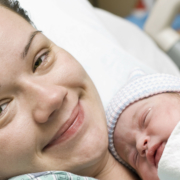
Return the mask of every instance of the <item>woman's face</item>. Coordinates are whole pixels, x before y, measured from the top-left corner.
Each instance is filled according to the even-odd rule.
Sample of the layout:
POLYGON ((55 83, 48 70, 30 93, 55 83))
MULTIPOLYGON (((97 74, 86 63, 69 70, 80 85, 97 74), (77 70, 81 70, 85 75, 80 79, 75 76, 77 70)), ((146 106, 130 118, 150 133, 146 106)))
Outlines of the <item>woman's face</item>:
POLYGON ((33 27, 18 15, 2 7, 0 9, 0 148, 0 173, 3 178, 7 178, 24 173, 51 170, 64 170, 79 174, 85 173, 88 168, 95 167, 107 151, 107 132, 104 111, 98 94, 92 82, 80 64, 69 54, 64 50, 55 45, 40 32, 36 31, 33 27))

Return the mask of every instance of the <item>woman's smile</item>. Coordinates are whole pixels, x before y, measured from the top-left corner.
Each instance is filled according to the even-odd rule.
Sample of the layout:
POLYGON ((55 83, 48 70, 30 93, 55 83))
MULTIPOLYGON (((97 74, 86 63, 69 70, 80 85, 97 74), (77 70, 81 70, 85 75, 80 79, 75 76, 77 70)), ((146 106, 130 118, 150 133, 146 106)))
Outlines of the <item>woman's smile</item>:
POLYGON ((58 131, 49 143, 45 146, 44 150, 52 147, 58 144, 68 140, 68 139, 72 137, 78 132, 80 128, 83 123, 84 119, 84 113, 83 108, 80 103, 79 101, 76 106, 72 112, 69 119, 60 127, 58 131))

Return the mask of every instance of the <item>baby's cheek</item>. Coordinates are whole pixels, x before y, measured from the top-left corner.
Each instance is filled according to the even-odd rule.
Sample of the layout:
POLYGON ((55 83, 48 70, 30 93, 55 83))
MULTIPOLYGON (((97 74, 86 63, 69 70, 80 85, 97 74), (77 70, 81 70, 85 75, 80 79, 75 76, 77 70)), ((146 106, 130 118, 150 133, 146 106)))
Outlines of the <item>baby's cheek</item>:
POLYGON ((119 133, 115 133, 118 131, 115 131, 114 135, 114 139, 112 140, 114 140, 114 144, 116 152, 117 152, 120 157, 120 158, 124 159, 125 157, 124 158, 125 154, 124 155, 125 151, 125 143, 122 138, 122 136, 119 136, 119 133))
POLYGON ((122 139, 117 130, 114 132, 114 138, 113 139, 115 148, 118 154, 121 153, 123 147, 122 144, 122 139))
POLYGON ((142 160, 140 161, 137 169, 136 168, 137 173, 142 179, 143 180, 159 180, 157 173, 157 168, 155 168, 155 166, 148 165, 150 164, 144 159, 145 160, 142 160))

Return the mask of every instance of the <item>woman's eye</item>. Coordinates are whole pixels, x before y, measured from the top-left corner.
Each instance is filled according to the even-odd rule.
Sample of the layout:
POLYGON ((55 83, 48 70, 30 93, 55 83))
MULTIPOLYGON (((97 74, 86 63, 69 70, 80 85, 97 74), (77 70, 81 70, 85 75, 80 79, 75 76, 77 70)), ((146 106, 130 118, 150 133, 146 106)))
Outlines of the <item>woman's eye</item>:
POLYGON ((1 115, 8 105, 8 103, 3 103, 5 104, 0 105, 0 115, 1 115))
POLYGON ((49 53, 49 52, 50 51, 46 52, 37 59, 34 65, 33 69, 34 73, 35 71, 43 62, 44 61, 45 61, 49 53))

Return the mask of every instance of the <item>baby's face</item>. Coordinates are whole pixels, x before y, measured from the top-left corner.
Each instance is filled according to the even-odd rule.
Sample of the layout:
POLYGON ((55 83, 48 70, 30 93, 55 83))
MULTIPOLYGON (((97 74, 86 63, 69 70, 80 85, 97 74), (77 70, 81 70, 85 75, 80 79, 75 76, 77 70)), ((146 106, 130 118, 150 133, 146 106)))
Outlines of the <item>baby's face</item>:
POLYGON ((157 171, 158 164, 161 157, 167 141, 170 135, 180 119, 180 97, 178 94, 165 93, 157 95, 139 101, 133 104, 126 108, 119 118, 115 129, 114 136, 114 142, 116 150, 120 157, 132 167, 136 170, 140 177, 144 180, 158 180, 157 171))

